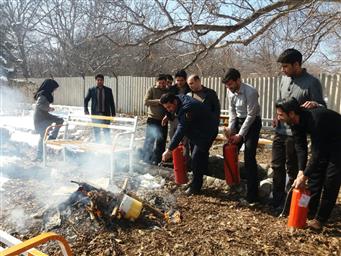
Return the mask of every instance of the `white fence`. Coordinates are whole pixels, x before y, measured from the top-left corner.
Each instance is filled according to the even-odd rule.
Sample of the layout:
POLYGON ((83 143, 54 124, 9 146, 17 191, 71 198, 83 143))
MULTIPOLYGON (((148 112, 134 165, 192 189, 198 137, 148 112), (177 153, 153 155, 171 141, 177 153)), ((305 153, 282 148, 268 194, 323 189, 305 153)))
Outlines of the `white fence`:
MULTIPOLYGON (((105 85, 112 88, 118 112, 131 113, 137 115, 141 115, 145 114, 147 109, 143 104, 143 99, 147 89, 155 84, 155 78, 145 77, 119 76, 121 77, 105 77, 105 85)), ((55 100, 54 104, 77 106, 83 106, 83 101, 88 89, 96 84, 94 77, 69 77, 65 78, 55 78, 60 85, 55 94, 55 100)), ((280 77, 259 77, 257 78, 246 78, 244 81, 256 87, 260 96, 260 102, 263 119, 272 119, 274 108, 274 103, 277 98, 280 81, 280 77)), ((341 113, 341 75, 335 75, 321 74, 319 77, 323 87, 324 95, 327 100, 328 109, 329 108, 341 113)), ((216 91, 220 100, 222 109, 227 109, 228 105, 226 95, 226 90, 220 79, 216 77, 203 77, 202 84, 216 91)), ((37 79, 33 78, 29 80, 39 85, 44 79, 37 79)))

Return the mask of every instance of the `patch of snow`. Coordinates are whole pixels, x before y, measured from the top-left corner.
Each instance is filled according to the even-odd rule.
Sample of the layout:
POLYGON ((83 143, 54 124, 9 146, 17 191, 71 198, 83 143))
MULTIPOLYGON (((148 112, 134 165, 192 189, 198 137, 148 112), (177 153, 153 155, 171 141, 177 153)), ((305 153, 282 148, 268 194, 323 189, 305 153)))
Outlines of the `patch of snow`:
POLYGON ((158 181, 155 177, 147 173, 148 174, 146 174, 139 176, 139 178, 141 181, 140 186, 144 188, 152 189, 156 189, 161 187, 162 185, 162 181, 160 184, 158 181))
POLYGON ((0 177, 0 191, 4 191, 4 189, 2 187, 9 179, 5 177, 1 176, 0 177))
POLYGON ((36 147, 38 144, 39 138, 39 134, 35 134, 26 132, 18 131, 15 130, 12 134, 10 139, 13 141, 22 142, 26 143, 33 147, 36 147))
POLYGON ((33 115, 28 115, 24 116, 1 116, 0 121, 0 127, 9 127, 13 129, 20 129, 34 130, 33 117, 33 115))
POLYGON ((8 165, 12 165, 10 164, 20 161, 20 158, 15 156, 9 156, 1 155, 0 162, 0 168, 2 168, 8 165))
POLYGON ((2 56, 0 54, 0 61, 1 61, 5 64, 7 64, 7 60, 2 56))

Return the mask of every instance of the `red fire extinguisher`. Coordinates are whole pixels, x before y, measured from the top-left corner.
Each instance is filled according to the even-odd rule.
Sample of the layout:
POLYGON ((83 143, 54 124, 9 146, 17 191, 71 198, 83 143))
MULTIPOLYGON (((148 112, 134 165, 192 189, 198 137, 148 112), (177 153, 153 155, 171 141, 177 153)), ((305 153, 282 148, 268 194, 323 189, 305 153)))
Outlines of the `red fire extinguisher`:
POLYGON ((289 215, 288 222, 288 227, 299 228, 304 228, 306 225, 307 216, 308 210, 308 206, 310 198, 310 193, 308 190, 304 189, 301 190, 297 189, 293 189, 289 215))
POLYGON ((228 185, 239 184, 240 182, 240 177, 238 167, 238 149, 237 145, 229 143, 225 143, 223 147, 224 165, 225 178, 228 185))
POLYGON ((184 145, 180 144, 179 146, 172 151, 172 155, 173 159, 174 170, 175 182, 178 184, 186 184, 188 181, 187 172, 187 168, 185 154, 185 149, 184 145))

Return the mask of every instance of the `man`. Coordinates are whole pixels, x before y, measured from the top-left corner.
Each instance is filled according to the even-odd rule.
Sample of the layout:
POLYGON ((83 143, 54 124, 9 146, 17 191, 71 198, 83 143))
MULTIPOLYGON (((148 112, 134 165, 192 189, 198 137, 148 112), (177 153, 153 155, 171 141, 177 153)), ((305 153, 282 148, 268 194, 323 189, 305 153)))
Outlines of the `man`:
POLYGON ((165 110, 159 101, 162 95, 168 91, 167 86, 167 79, 165 75, 160 75, 157 79, 157 83, 154 87, 149 88, 144 98, 144 103, 148 108, 148 114, 146 132, 142 155, 143 160, 147 163, 156 165, 161 162, 162 153, 164 152, 166 143, 167 135, 167 125, 161 125, 162 120, 165 115, 165 110))
POLYGON ((190 89, 186 81, 187 79, 187 74, 185 70, 179 70, 181 71, 177 71, 175 75, 175 79, 176 83, 172 86, 168 89, 170 89, 169 92, 178 95, 178 94, 182 95, 186 95, 190 90, 190 89))
MULTIPOLYGON (((187 77, 187 73, 183 70, 181 70, 176 72, 175 77, 176 84, 170 87, 169 88, 169 92, 174 94, 177 95, 186 95, 189 91, 190 93, 190 89, 186 81, 187 77)), ((170 141, 172 138, 177 128, 178 122, 178 120, 176 116, 170 116, 168 115, 163 121, 164 125, 165 124, 169 121, 169 133, 170 141)))
POLYGON ((166 75, 167 83, 167 88, 170 89, 168 88, 172 87, 173 83, 173 78, 171 74, 166 74, 165 77, 166 75))
POLYGON ((258 202, 258 172, 256 158, 256 150, 258 143, 260 130, 262 125, 260 115, 260 107, 258 101, 259 96, 257 90, 250 85, 241 82, 241 77, 239 71, 230 67, 222 81, 228 89, 229 111, 229 125, 225 132, 225 134, 229 142, 238 145, 239 150, 243 143, 245 144, 244 156, 245 168, 247 172, 247 195, 246 200, 251 204, 258 202))
MULTIPOLYGON (((97 74, 95 77, 96 82, 96 86, 89 89, 87 94, 84 100, 84 112, 87 116, 89 113, 88 107, 88 103, 91 99, 91 115, 110 116, 116 116, 115 109, 115 105, 113 95, 111 88, 104 86, 104 78, 103 74, 97 74)), ((94 127, 94 131, 95 139, 98 143, 100 140, 100 136, 101 128, 94 127)), ((105 120, 93 119, 93 122, 105 124, 110 124, 110 120, 105 120)), ((103 130, 107 141, 109 138, 109 129, 104 128, 103 130)))
POLYGON ((171 93, 167 93, 161 97, 160 102, 169 113, 174 113, 178 116, 179 124, 167 150, 163 153, 162 158, 163 161, 167 161, 172 155, 172 150, 174 150, 185 136, 190 140, 193 146, 191 167, 193 174, 193 179, 190 186, 186 191, 186 195, 198 194, 201 189, 203 181, 203 174, 207 172, 208 164, 209 150, 218 132, 218 127, 215 118, 204 104, 186 95, 175 95, 171 93))
POLYGON ((300 108, 299 102, 294 98, 291 98, 277 101, 276 106, 278 120, 286 123, 290 125, 293 133, 298 160, 299 173, 293 183, 294 188, 303 188, 307 179, 308 181, 308 187, 311 193, 311 197, 309 205, 309 215, 315 217, 309 224, 310 227, 317 230, 321 229, 323 225, 328 219, 338 197, 341 181, 341 115, 331 110, 321 107, 308 110, 300 108), (307 134, 309 134, 311 139, 312 154, 309 162, 307 165, 307 134))
POLYGON ((216 119, 218 126, 220 122, 220 103, 217 95, 215 91, 209 88, 205 87, 201 84, 201 81, 198 75, 192 74, 194 75, 189 76, 187 82, 191 90, 192 91, 186 94, 200 101, 209 108, 209 109, 216 119))
MULTIPOLYGON (((302 61, 302 54, 295 49, 287 49, 279 56, 278 61, 281 65, 284 76, 282 78, 279 93, 279 99, 291 97, 295 97, 301 106, 308 108, 313 108, 319 106, 320 104, 325 105, 322 94, 322 87, 318 79, 307 73, 305 69, 301 67, 302 61)), ((275 208, 281 209, 286 195, 285 186, 287 171, 289 178, 288 187, 290 187, 297 175, 298 169, 296 151, 295 153, 294 143, 290 127, 278 121, 276 115, 272 126, 276 127, 276 131, 272 146, 272 159, 271 166, 274 171, 273 184, 273 198, 271 205, 275 208)))

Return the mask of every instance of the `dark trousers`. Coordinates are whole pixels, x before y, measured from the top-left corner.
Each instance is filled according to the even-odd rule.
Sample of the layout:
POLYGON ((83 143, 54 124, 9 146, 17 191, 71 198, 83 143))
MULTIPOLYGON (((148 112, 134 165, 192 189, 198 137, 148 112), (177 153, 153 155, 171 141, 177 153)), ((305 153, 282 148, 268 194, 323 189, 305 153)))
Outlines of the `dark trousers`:
POLYGON ((294 140, 292 136, 283 135, 276 133, 273 141, 272 148, 272 160, 271 165, 274 172, 273 181, 273 200, 275 205, 281 205, 284 201, 286 194, 285 187, 286 177, 286 173, 288 173, 289 179, 289 184, 290 186, 297 177, 298 169, 297 157, 294 144, 294 140))
POLYGON ((43 153, 43 142, 45 134, 47 127, 53 124, 54 123, 58 126, 49 131, 47 140, 48 139, 56 139, 58 135, 60 129, 60 125, 64 123, 62 122, 65 121, 61 118, 56 116, 52 116, 49 120, 46 120, 42 122, 39 124, 39 129, 38 127, 37 132, 39 135, 39 140, 37 150, 37 154, 36 158, 38 159, 42 159, 43 153))
POLYGON ((154 119, 152 118, 148 118, 147 120, 147 124, 144 144, 143 149, 142 156, 144 161, 148 163, 152 163, 154 162, 156 164, 161 162, 162 158, 162 154, 165 150, 167 135, 168 127, 166 126, 162 126, 161 124, 161 120, 154 119))
POLYGON ((213 141, 210 143, 208 143, 207 147, 203 148, 200 148, 196 145, 191 143, 191 169, 193 173, 193 178, 191 184, 191 186, 192 190, 196 191, 200 191, 201 188, 203 183, 203 176, 206 172, 207 174, 208 165, 209 153, 209 149, 213 141))
MULTIPOLYGON (((94 127, 93 129, 95 140, 97 143, 101 142, 101 131, 103 131, 104 139, 103 137, 102 142, 109 143, 110 145, 110 129, 106 128, 94 127)), ((92 119, 93 124, 94 123, 105 124, 110 124, 110 120, 92 119)), ((95 114, 97 115, 101 115, 105 116, 102 114, 95 114)))
POLYGON ((329 156, 320 160, 319 168, 315 172, 310 175, 308 182, 309 189, 311 193, 311 197, 309 205, 309 215, 312 216, 316 215, 315 218, 322 222, 326 222, 328 219, 335 205, 339 192, 341 181, 341 151, 335 152, 331 152, 329 156))
MULTIPOLYGON (((251 202, 252 201, 256 201, 258 198, 258 186, 259 188, 258 171, 256 157, 256 151, 258 143, 260 131, 262 126, 260 117, 256 117, 244 139, 239 143, 238 148, 240 149, 243 143, 245 144, 244 155, 245 169, 247 173, 247 200, 251 202)), ((245 119, 237 119, 237 132, 239 131, 243 123, 244 123, 245 119)))

